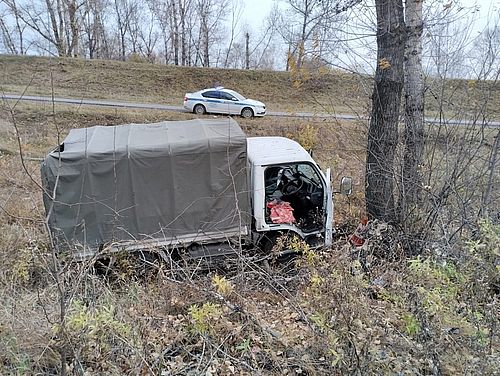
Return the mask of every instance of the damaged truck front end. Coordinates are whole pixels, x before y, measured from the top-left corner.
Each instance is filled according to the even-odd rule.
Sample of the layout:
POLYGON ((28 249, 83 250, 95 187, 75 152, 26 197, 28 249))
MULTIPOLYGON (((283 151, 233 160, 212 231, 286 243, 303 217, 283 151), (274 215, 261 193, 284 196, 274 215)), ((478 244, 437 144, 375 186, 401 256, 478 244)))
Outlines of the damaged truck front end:
POLYGON ((295 141, 281 137, 256 137, 247 139, 248 151, 248 161, 251 174, 250 183, 252 187, 252 204, 254 223, 254 229, 258 238, 265 237, 269 239, 275 238, 274 234, 284 233, 295 234, 312 246, 331 245, 333 226, 333 209, 332 194, 329 168, 324 174, 311 156, 295 141))

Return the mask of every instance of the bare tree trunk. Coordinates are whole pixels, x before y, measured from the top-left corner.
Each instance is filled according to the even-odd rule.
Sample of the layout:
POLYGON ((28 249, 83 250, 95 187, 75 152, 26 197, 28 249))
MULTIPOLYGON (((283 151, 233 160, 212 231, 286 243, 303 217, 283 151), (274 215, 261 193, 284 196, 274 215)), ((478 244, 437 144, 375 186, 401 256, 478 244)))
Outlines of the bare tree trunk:
POLYGON ((203 58, 202 65, 205 67, 210 67, 210 62, 209 57, 210 59, 209 50, 209 31, 208 27, 207 20, 203 20, 202 23, 202 38, 203 58))
POLYGON ((248 32, 247 32, 245 36, 245 41, 246 39, 245 46, 245 68, 248 69, 249 69, 250 56, 249 51, 249 40, 250 36, 248 32))
POLYGON ((78 6, 76 0, 67 0, 67 8, 69 20, 70 31, 67 35, 71 37, 71 41, 68 45, 68 55, 72 55, 74 57, 78 57, 79 25, 77 14, 78 6))
POLYGON ((173 45, 174 59, 174 63, 175 65, 179 65, 179 32, 178 17, 177 10, 176 1, 172 1, 172 20, 173 34, 172 39, 173 45))
MULTIPOLYGON (((49 14, 52 31, 54 35, 54 43, 60 57, 66 56, 66 52, 64 40, 62 36, 63 31, 64 31, 61 24, 58 24, 58 20, 56 17, 56 11, 49 0, 45 1, 47 8, 49 14)), ((57 13, 59 17, 59 21, 62 22, 62 15, 60 7, 62 7, 59 0, 56 2, 57 8, 57 13)))
MULTIPOLYGON (((69 43, 65 43, 65 24, 64 11, 63 6, 61 2, 63 0, 56 0, 56 7, 58 19, 57 18, 58 22, 57 24, 59 40, 60 48, 63 53, 63 54, 59 56, 68 56, 67 49, 69 47, 69 43)), ((49 3, 49 0, 46 0, 47 3, 49 3)))
POLYGON ((117 0, 114 1, 114 2, 116 14, 117 16, 117 23, 120 39, 120 54, 121 60, 125 60, 124 48, 124 40, 122 31, 123 29, 122 22, 119 10, 119 8, 117 0))
POLYGON ((368 134, 368 144, 366 170, 366 202, 367 212, 370 217, 390 222, 395 219, 394 204, 394 159, 397 142, 399 113, 403 83, 403 70, 405 31, 402 0, 376 0, 377 24, 377 43, 378 49, 375 82, 372 98, 372 112, 368 134))
MULTIPOLYGON (((14 15, 15 23, 15 27, 19 40, 19 52, 20 56, 25 54, 24 43, 24 30, 26 26, 26 24, 23 25, 25 26, 21 26, 21 19, 17 4, 15 0, 13 0, 9 3, 6 3, 8 7, 10 7, 13 17, 14 15)), ((18 53, 16 47, 16 54, 18 53)))
POLYGON ((290 59, 293 58, 292 55, 292 51, 291 40, 288 44, 288 49, 287 56, 286 67, 285 71, 288 72, 290 69, 290 59))
POLYGON ((186 21, 187 11, 186 6, 191 4, 183 4, 181 1, 179 4, 181 31, 181 65, 185 66, 186 65, 188 60, 187 57, 187 49, 186 42, 187 44, 186 38, 187 40, 186 29, 186 21))
POLYGON ((18 54, 18 51, 14 42, 11 36, 9 29, 4 20, 3 17, 0 17, 0 30, 2 34, 2 38, 4 42, 5 46, 10 54, 18 54))
MULTIPOLYGON (((1 2, 8 7, 14 18, 15 26, 19 39, 19 47, 21 55, 26 53, 24 32, 26 28, 30 29, 49 43, 48 47, 43 46, 48 52, 53 53, 53 48, 55 48, 58 56, 63 57, 76 55, 79 51, 78 44, 80 36, 80 29, 84 29, 86 25, 80 25, 79 8, 91 0, 87 0, 79 4, 76 0, 47 0, 24 2, 18 6, 15 0, 4 0, 1 2)), ((32 37, 32 33, 29 33, 29 37, 32 37)))
POLYGON ((83 44, 87 50, 83 52, 84 56, 88 55, 90 59, 94 59, 102 57, 104 53, 106 41, 106 37, 102 20, 101 15, 103 12, 103 6, 99 0, 88 0, 80 5, 84 8, 80 19, 82 26, 82 32, 85 36, 85 41, 83 44))
MULTIPOLYGON (((172 44, 172 28, 176 26, 172 24, 172 16, 171 5, 175 8, 178 0, 160 1, 155 1, 148 2, 150 11, 156 19, 158 23, 162 38, 162 52, 164 56, 164 63, 169 65, 170 59, 170 50, 169 44, 172 44)), ((151 22, 153 23, 153 18, 151 22)))
POLYGON ((236 30, 241 14, 241 8, 237 8, 239 7, 233 3, 231 11, 231 28, 228 47, 225 56, 223 66, 226 68, 230 65, 229 58, 231 54, 233 47, 234 41, 236 34, 236 30))
POLYGON ((19 52, 22 56, 23 55, 25 54, 24 45, 24 30, 25 26, 21 26, 19 13, 17 9, 17 6, 15 0, 13 0, 12 3, 14 7, 15 11, 14 14, 16 26, 17 34, 18 32, 19 42, 19 52))
POLYGON ((126 59, 126 47, 125 38, 130 26, 129 7, 127 1, 114 0, 115 9, 117 18, 117 25, 119 34, 120 42, 120 59, 125 62, 126 59))
MULTIPOLYGON (((422 54, 422 32, 423 28, 422 15, 422 0, 406 0, 405 14, 407 35, 405 54, 405 80, 404 84, 405 100, 405 109, 404 158, 402 176, 402 191, 399 198, 400 222, 405 223, 409 216, 418 214, 419 194, 422 184, 422 179, 419 167, 422 163, 424 143, 424 83, 421 58, 422 54)), ((413 216, 410 224, 417 218, 413 216)))
POLYGON ((309 2, 305 0, 304 5, 304 9, 301 29, 300 38, 298 42, 297 50, 297 59, 296 66, 299 71, 302 66, 303 62, 305 53, 306 31, 307 25, 309 22, 309 18, 311 10, 309 8, 309 2))
POLYGON ((127 22, 126 23, 127 27, 126 27, 129 37, 130 43, 132 48, 132 52, 135 56, 138 54, 141 47, 140 42, 140 38, 142 31, 141 24, 149 24, 151 27, 151 23, 143 20, 143 13, 139 10, 137 1, 130 0, 130 1, 126 3, 126 17, 127 22))

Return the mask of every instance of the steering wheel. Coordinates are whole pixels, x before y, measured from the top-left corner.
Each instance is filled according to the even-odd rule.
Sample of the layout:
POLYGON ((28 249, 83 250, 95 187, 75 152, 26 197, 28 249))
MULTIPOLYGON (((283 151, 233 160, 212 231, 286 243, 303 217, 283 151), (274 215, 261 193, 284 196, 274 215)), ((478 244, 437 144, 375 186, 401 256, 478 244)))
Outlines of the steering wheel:
POLYGON ((283 186, 281 190, 285 195, 291 195, 295 194, 301 190, 304 185, 304 181, 301 179, 296 177, 293 179, 289 179, 283 186))

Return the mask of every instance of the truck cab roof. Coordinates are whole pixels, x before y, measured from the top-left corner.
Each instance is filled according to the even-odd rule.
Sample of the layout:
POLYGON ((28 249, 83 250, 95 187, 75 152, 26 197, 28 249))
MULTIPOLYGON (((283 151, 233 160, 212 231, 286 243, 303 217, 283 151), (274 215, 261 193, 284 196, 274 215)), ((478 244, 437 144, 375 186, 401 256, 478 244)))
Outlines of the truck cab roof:
POLYGON ((308 162, 315 163, 310 154, 297 142, 284 137, 249 137, 247 140, 247 153, 249 161, 253 165, 268 165, 284 163, 303 162, 308 162))

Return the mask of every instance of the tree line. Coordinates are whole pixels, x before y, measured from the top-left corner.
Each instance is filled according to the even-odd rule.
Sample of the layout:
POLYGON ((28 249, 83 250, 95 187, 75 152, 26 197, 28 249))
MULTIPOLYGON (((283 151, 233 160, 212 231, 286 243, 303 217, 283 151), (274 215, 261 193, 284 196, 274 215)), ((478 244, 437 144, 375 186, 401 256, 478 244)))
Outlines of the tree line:
POLYGON ((348 0, 340 2, 332 0, 289 0, 281 2, 276 1, 270 13, 264 17, 259 29, 242 21, 244 4, 239 0, 90 0, 3 0, 0 4, 0 34, 4 54, 38 54, 62 57, 77 57, 93 59, 116 59, 123 60, 138 58, 150 62, 188 66, 273 69, 284 61, 289 62, 289 56, 293 56, 295 65, 300 68, 307 59, 324 60, 336 42, 334 24, 342 20, 342 14, 360 0, 348 0), (277 51, 284 45, 289 52, 277 51))
MULTIPOLYGON (((80 0, 1 0, 0 5, 0 51, 10 54, 126 60, 133 59, 156 63, 191 66, 234 68, 299 70, 303 68, 339 67, 357 72, 375 72, 377 20, 375 4, 369 1, 355 0, 274 0, 268 15, 260 13, 261 25, 248 24, 243 17, 245 4, 239 0, 80 0)), ((487 52, 493 62, 499 46, 498 18, 478 36, 473 21, 479 9, 433 1, 424 6, 423 21, 426 31, 423 37, 423 66, 430 74, 437 75, 444 65, 453 66, 453 76, 466 76, 478 66, 477 62, 487 52)))
POLYGON ((226 10, 230 5, 228 0, 219 1, 209 0, 149 0, 145 2, 134 0, 37 0, 33 1, 13 0, 4 0, 1 22, 1 31, 6 51, 13 54, 40 53, 64 57, 80 57, 94 59, 115 59, 124 60, 136 55, 150 62, 161 62, 179 65, 191 65, 210 66, 210 58, 209 49, 217 37, 217 30, 226 15, 226 10))

